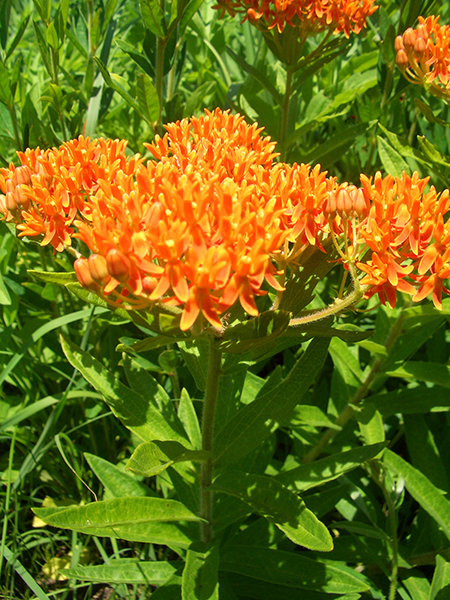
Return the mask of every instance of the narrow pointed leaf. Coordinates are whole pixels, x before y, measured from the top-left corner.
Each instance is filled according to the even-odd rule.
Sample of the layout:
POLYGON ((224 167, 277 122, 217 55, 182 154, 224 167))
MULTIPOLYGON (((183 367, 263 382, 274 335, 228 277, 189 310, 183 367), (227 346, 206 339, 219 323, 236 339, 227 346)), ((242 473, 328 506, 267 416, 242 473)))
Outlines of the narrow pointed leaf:
POLYGON ((137 98, 141 112, 151 125, 159 119, 160 113, 160 105, 157 92, 149 76, 145 73, 141 73, 138 78, 136 86, 137 98))
POLYGON ((103 485, 115 498, 135 496, 139 497, 144 496, 151 496, 155 497, 156 493, 147 486, 139 481, 133 476, 122 471, 116 466, 102 458, 89 453, 83 453, 89 465, 103 485))
POLYGON ((37 279, 45 282, 46 283, 53 283, 61 285, 65 285, 68 283, 77 282, 77 280, 75 272, 54 272, 44 271, 28 270, 27 272, 31 275, 37 279))
POLYGON ((40 508, 34 509, 35 514, 45 522, 50 525, 93 535, 110 537, 128 540, 186 547, 198 538, 199 527, 197 523, 202 520, 178 501, 159 498, 141 497, 131 497, 97 502, 83 506, 68 508, 40 508))
POLYGON ((385 466, 399 475, 404 479, 406 488, 411 495, 436 522, 440 527, 445 535, 450 541, 450 501, 445 498, 440 490, 430 482, 428 478, 392 451, 386 449, 383 459, 385 466))
POLYGON ((278 385, 249 404, 245 406, 218 431, 214 444, 213 454, 216 464, 231 463, 244 456, 259 446, 290 414, 296 405, 301 402, 302 396, 308 389, 324 362, 327 354, 329 339, 314 339, 309 345, 305 353, 294 366, 286 378, 278 385))
POLYGON ((232 545, 226 545, 221 551, 221 557, 220 570, 233 572, 257 579, 290 587, 311 590, 319 590, 323 593, 338 594, 367 591, 370 587, 361 576, 350 569, 339 564, 324 563, 307 558, 300 554, 256 546, 232 545))
POLYGON ((317 551, 331 551, 333 547, 333 542, 330 534, 326 528, 305 505, 299 497, 273 478, 235 471, 231 471, 218 476, 213 483, 212 490, 221 491, 236 496, 248 504, 261 515, 276 525, 280 529, 295 543, 317 551))
POLYGON ((166 24, 164 18, 164 14, 159 0, 141 0, 140 3, 142 15, 145 25, 148 29, 158 37, 163 37, 166 29, 166 24))
POLYGON ((218 579, 219 557, 219 545, 216 543, 209 547, 201 548, 205 544, 197 544, 187 551, 186 562, 182 577, 182 600, 219 600, 219 586, 218 579))
POLYGON ((106 402, 114 413, 122 422, 128 428, 145 441, 151 441, 155 439, 164 440, 173 440, 189 445, 188 440, 170 423, 163 416, 151 397, 144 397, 122 383, 98 361, 87 352, 83 351, 70 341, 62 338, 62 346, 68 360, 98 392, 102 394, 106 402))
POLYGON ((345 452, 339 453, 326 458, 315 461, 312 463, 303 465, 277 475, 277 480, 293 490, 302 491, 318 486, 335 479, 347 472, 374 458, 386 447, 387 443, 383 442, 350 450, 345 452))
POLYGON ((72 577, 83 581, 87 581, 95 583, 121 584, 142 584, 159 586, 166 582, 176 573, 181 574, 184 563, 180 561, 138 561, 133 558, 112 560, 108 564, 65 569, 64 572, 68 577, 72 577))

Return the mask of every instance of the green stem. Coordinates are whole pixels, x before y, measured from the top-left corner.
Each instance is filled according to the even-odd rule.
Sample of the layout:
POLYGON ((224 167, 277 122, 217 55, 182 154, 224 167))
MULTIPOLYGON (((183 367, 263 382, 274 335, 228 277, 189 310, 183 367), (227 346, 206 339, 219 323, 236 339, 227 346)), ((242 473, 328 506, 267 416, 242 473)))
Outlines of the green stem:
POLYGON ((365 398, 375 377, 378 373, 386 360, 392 347, 400 333, 403 324, 404 316, 402 312, 394 324, 386 341, 385 345, 387 356, 376 360, 365 380, 364 380, 347 406, 338 417, 335 424, 339 427, 339 430, 335 429, 328 429, 316 445, 303 459, 303 463, 308 463, 314 461, 322 452, 327 445, 333 440, 336 435, 352 417, 354 412, 354 407, 359 405, 361 401, 365 398))
POLYGON ((282 109, 282 115, 280 135, 279 142, 281 149, 281 159, 284 160, 286 159, 286 152, 285 143, 287 136, 289 116, 289 112, 290 102, 292 91, 292 82, 294 71, 294 66, 288 65, 286 69, 286 85, 283 104, 282 109))
POLYGON ((166 43, 166 39, 158 36, 156 44, 156 60, 155 83, 155 87, 157 94, 159 102, 160 108, 160 112, 156 129, 161 136, 163 135, 162 121, 163 107, 163 82, 164 62, 164 58, 166 43))
MULTIPOLYGON (((209 361, 203 411, 202 426, 202 450, 212 453, 215 415, 219 385, 221 362, 221 352, 217 349, 215 339, 211 336, 209 348, 209 361)), ((206 521, 201 524, 201 540, 208 543, 213 537, 213 492, 208 489, 212 484, 213 470, 212 456, 202 464, 201 473, 201 481, 200 516, 206 521)))
POLYGON ((297 317, 290 320, 289 326, 296 326, 305 325, 320 320, 329 316, 336 315, 350 307, 357 302, 363 297, 369 286, 362 286, 356 283, 354 290, 344 298, 338 298, 329 306, 319 311, 317 311, 301 317, 297 317))

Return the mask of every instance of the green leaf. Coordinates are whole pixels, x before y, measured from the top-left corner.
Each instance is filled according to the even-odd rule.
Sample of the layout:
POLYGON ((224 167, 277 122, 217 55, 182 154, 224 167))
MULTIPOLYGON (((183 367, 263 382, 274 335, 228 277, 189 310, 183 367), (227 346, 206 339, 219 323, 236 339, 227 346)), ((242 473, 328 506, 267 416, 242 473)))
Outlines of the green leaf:
POLYGON ((122 383, 98 361, 87 352, 83 351, 70 341, 62 338, 61 343, 68 360, 99 393, 101 393, 113 412, 122 422, 128 428, 139 436, 143 441, 162 440, 174 440, 182 443, 189 444, 186 438, 169 422, 164 417, 151 397, 145 398, 122 383))
POLYGON ((143 397, 152 399, 152 403, 158 410, 163 418, 181 435, 186 439, 186 433, 180 420, 177 414, 172 400, 166 391, 149 372, 144 369, 136 360, 131 360, 128 356, 124 356, 123 361, 127 378, 131 388, 143 397))
POLYGON ((362 522, 354 521, 349 522, 346 521, 342 522, 336 522, 332 524, 332 528, 342 529, 366 537, 370 537, 376 539, 384 540, 388 541, 388 537, 386 533, 381 529, 377 527, 372 526, 362 522))
POLYGON ((267 311, 243 323, 226 328, 219 345, 221 351, 233 353, 242 353, 251 350, 257 350, 259 346, 264 345, 280 335, 288 327, 291 316, 290 312, 282 311, 267 311))
POLYGON ((6 286, 5 285, 2 274, 0 272, 0 305, 5 305, 10 306, 12 303, 11 297, 6 286))
POLYGON ((141 497, 130 497, 97 502, 83 506, 67 508, 38 508, 34 509, 35 514, 45 522, 50 525, 93 535, 122 539, 133 541, 187 547, 199 537, 199 526, 189 522, 199 523, 203 521, 178 501, 159 498, 141 497), (184 525, 177 525, 180 521, 184 525))
POLYGON ((147 486, 139 481, 133 476, 122 471, 117 467, 108 461, 102 458, 89 453, 83 453, 90 467, 106 489, 116 498, 135 496, 137 497, 148 496, 156 497, 156 493, 147 486))
POLYGON ((418 361, 411 361, 400 367, 394 370, 386 371, 386 375, 419 381, 424 381, 436 384, 446 388, 450 388, 450 367, 439 363, 434 363, 418 361))
POLYGON ((190 336, 188 336, 172 337, 160 335, 155 335, 135 342, 130 345, 123 343, 119 344, 116 348, 117 351, 132 353, 141 353, 171 344, 177 341, 182 341, 190 336))
POLYGON ((60 285, 65 285, 69 283, 73 283, 77 282, 77 278, 75 272, 58 272, 44 271, 28 270, 27 273, 31 275, 37 279, 46 283, 52 283, 60 285))
POLYGON ((17 558, 16 553, 13 553, 6 545, 3 550, 4 556, 6 560, 34 594, 38 600, 50 600, 50 598, 38 584, 36 581, 20 562, 17 558))
POLYGON ((209 363, 209 344, 207 340, 201 339, 196 340, 191 340, 184 342, 178 342, 178 346, 181 351, 187 367, 192 375, 199 390, 204 392, 206 388, 207 372, 207 367, 209 363))
POLYGON ((145 25, 155 36, 162 38, 166 32, 166 24, 163 11, 160 4, 159 0, 140 0, 140 4, 142 16, 145 25))
POLYGON ((338 563, 334 564, 330 562, 324 563, 307 558, 298 553, 294 553, 256 546, 232 545, 225 545, 221 551, 221 557, 220 570, 237 573, 270 583, 274 583, 290 587, 311 590, 317 590, 323 593, 338 594, 367 591, 369 587, 363 577, 338 563))
POLYGON ((236 496, 248 504, 263 517, 272 522, 292 541, 309 549, 319 551, 331 551, 333 547, 333 541, 327 529, 305 505, 299 497, 273 478, 235 471, 220 474, 214 481, 211 489, 236 496))
POLYGON ((193 403, 186 389, 182 388, 181 392, 178 411, 178 415, 188 435, 194 449, 201 449, 201 434, 199 422, 193 403))
POLYGON ((134 558, 128 558, 124 559, 115 559, 110 561, 104 565, 98 565, 65 569, 63 574, 84 581, 89 581, 94 583, 123 584, 140 584, 160 586, 170 579, 175 574, 181 574, 184 565, 183 561, 139 561, 134 558))
POLYGON ((334 479, 351 470, 358 467, 365 462, 374 458, 383 451, 387 444, 383 442, 346 451, 295 468, 281 473, 275 478, 288 487, 299 491, 303 491, 323 484, 334 479))
POLYGON ((403 574, 401 571, 400 579, 403 585, 407 590, 411 600, 429 600, 430 594, 430 585, 428 580, 424 574, 419 571, 412 569, 403 574))
POLYGON ((283 105, 283 98, 281 94, 277 91, 275 87, 269 79, 258 69, 247 63, 242 57, 237 54, 227 45, 226 51, 233 59, 242 69, 242 70, 251 75, 270 93, 280 107, 283 105))
POLYGON ((355 141, 357 137, 365 133, 367 127, 370 126, 370 123, 360 123, 356 125, 352 125, 343 129, 336 135, 331 137, 327 141, 308 153, 303 157, 302 162, 308 163, 312 165, 319 163, 326 169, 339 159, 348 151, 355 141))
POLYGON ((12 106, 13 102, 12 92, 11 91, 9 79, 8 72, 6 68, 0 60, 0 101, 4 103, 8 107, 12 106))
POLYGON ((187 26, 195 14, 201 6, 205 0, 190 0, 187 4, 184 9, 178 25, 178 36, 181 38, 187 26))
POLYGON ((412 389, 401 388, 387 393, 371 396, 370 400, 383 415, 387 417, 398 413, 409 414, 415 414, 439 412, 445 412, 450 410, 450 395, 446 390, 438 387, 430 388, 424 386, 420 386, 412 389))
POLYGON ((210 453, 202 450, 189 450, 177 442, 173 441, 156 441, 141 443, 133 453, 128 462, 126 468, 136 473, 145 477, 149 477, 157 475, 172 465, 176 463, 188 461, 205 462, 210 457, 210 453))
POLYGON ((305 353, 293 367, 287 377, 282 380, 280 384, 266 393, 260 395, 252 402, 245 406, 218 431, 214 443, 213 454, 216 464, 231 464, 256 448, 276 430, 280 423, 285 421, 306 392, 324 363, 327 353, 329 340, 323 339, 313 339, 309 345, 305 353))
POLYGON ((134 100, 130 94, 126 91, 122 85, 123 80, 118 76, 114 74, 109 72, 105 65, 103 63, 100 58, 96 57, 95 58, 97 65, 101 72, 104 79, 105 83, 120 95, 122 96, 129 106, 133 108, 139 114, 141 114, 140 107, 134 100))
POLYGON ((402 176, 403 171, 409 172, 410 170, 408 165, 397 151, 381 137, 377 135, 377 142, 379 155, 384 169, 387 173, 398 177, 402 176))
POLYGON ((366 444, 374 444, 385 441, 385 434, 382 416, 373 403, 366 401, 361 411, 357 411, 355 414, 355 418, 358 424, 366 444))
POLYGON ((445 127, 449 127, 450 125, 448 122, 435 116, 433 111, 432 111, 431 107, 426 104, 421 100, 415 97, 414 101, 416 105, 419 109, 424 115, 428 121, 438 124, 445 127))
POLYGON ((411 495, 436 522, 440 527, 445 535, 450 541, 450 503, 442 494, 439 489, 434 486, 425 475, 410 465, 404 460, 390 450, 386 449, 384 454, 383 461, 386 467, 402 477, 404 479, 406 488, 411 495))
POLYGON ((147 120, 152 127, 154 123, 159 120, 160 114, 160 104, 157 92, 149 76, 142 72, 138 77, 136 85, 137 99, 141 112, 147 120))
POLYGON ((55 51, 58 50, 59 46, 59 41, 55 26, 53 21, 52 20, 47 27, 46 34, 46 40, 50 47, 52 47, 55 51))
POLYGON ((445 600, 445 598, 450 592, 450 563, 441 556, 437 554, 436 559, 436 566, 432 582, 429 600, 445 600))
POLYGON ((219 600, 219 586, 218 579, 219 557, 219 544, 217 542, 207 547, 203 544, 195 544, 187 553, 185 566, 182 577, 182 600, 219 600))

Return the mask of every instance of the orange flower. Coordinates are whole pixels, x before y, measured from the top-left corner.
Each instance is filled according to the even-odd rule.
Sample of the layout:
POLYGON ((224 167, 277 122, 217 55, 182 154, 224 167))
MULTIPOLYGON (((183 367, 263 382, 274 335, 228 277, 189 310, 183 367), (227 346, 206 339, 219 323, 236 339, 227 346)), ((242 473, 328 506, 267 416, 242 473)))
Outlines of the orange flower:
POLYGON ((444 99, 450 99, 450 27, 446 25, 438 25, 439 17, 431 16, 427 18, 419 17, 419 24, 416 29, 408 28, 403 35, 397 37, 395 41, 396 58, 397 64, 405 76, 410 82, 424 86, 433 94, 444 99))
POLYGON ((336 35, 342 32, 348 38, 351 32, 358 34, 366 25, 366 19, 378 9, 374 4, 375 0, 219 0, 218 5, 214 7, 228 12, 233 16, 237 13, 244 14, 244 20, 248 19, 252 23, 260 26, 264 29, 277 28, 281 33, 286 25, 293 26, 299 28, 303 41, 309 35, 314 35, 325 30, 330 31, 336 35))
POLYGON ((450 220, 445 220, 450 208, 449 190, 438 194, 432 186, 427 190, 428 179, 420 179, 417 173, 396 178, 378 173, 372 178, 361 175, 361 187, 338 183, 318 166, 275 164, 275 144, 254 125, 248 126, 241 117, 218 109, 199 118, 186 119, 166 126, 167 133, 147 146, 154 158, 145 164, 139 156, 125 157, 126 141, 77 139, 51 151, 29 150, 19 155, 23 166, 0 170, 0 209, 8 220, 15 220, 22 235, 41 236, 41 245, 50 244, 59 252, 80 238, 92 253, 86 259, 79 254, 74 266, 79 283, 115 305, 150 310, 154 303, 162 303, 181 313, 180 327, 183 331, 206 322, 220 330, 223 316, 238 302, 251 317, 258 314, 257 297, 267 294, 266 284, 282 295, 285 277, 317 249, 324 252, 331 239, 342 263, 348 269, 356 286, 366 286, 366 298, 378 293, 381 302, 396 305, 397 290, 411 295, 416 302, 431 294, 435 305, 440 307, 442 293, 449 293, 444 284, 450 273, 450 220))

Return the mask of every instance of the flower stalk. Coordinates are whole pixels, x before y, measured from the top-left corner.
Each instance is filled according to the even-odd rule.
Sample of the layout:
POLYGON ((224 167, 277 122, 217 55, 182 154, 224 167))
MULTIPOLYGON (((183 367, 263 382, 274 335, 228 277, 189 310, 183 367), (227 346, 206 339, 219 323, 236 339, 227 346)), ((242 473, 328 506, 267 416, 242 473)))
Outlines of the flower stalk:
MULTIPOLYGON (((208 369, 202 420, 202 450, 212 453, 213 444, 215 416, 219 387, 222 352, 218 350, 215 338, 211 337, 209 343, 209 350, 208 369)), ((206 520, 200 524, 202 541, 207 543, 213 539, 213 492, 208 488, 211 486, 213 477, 213 460, 211 455, 201 466, 200 516, 206 520)))

